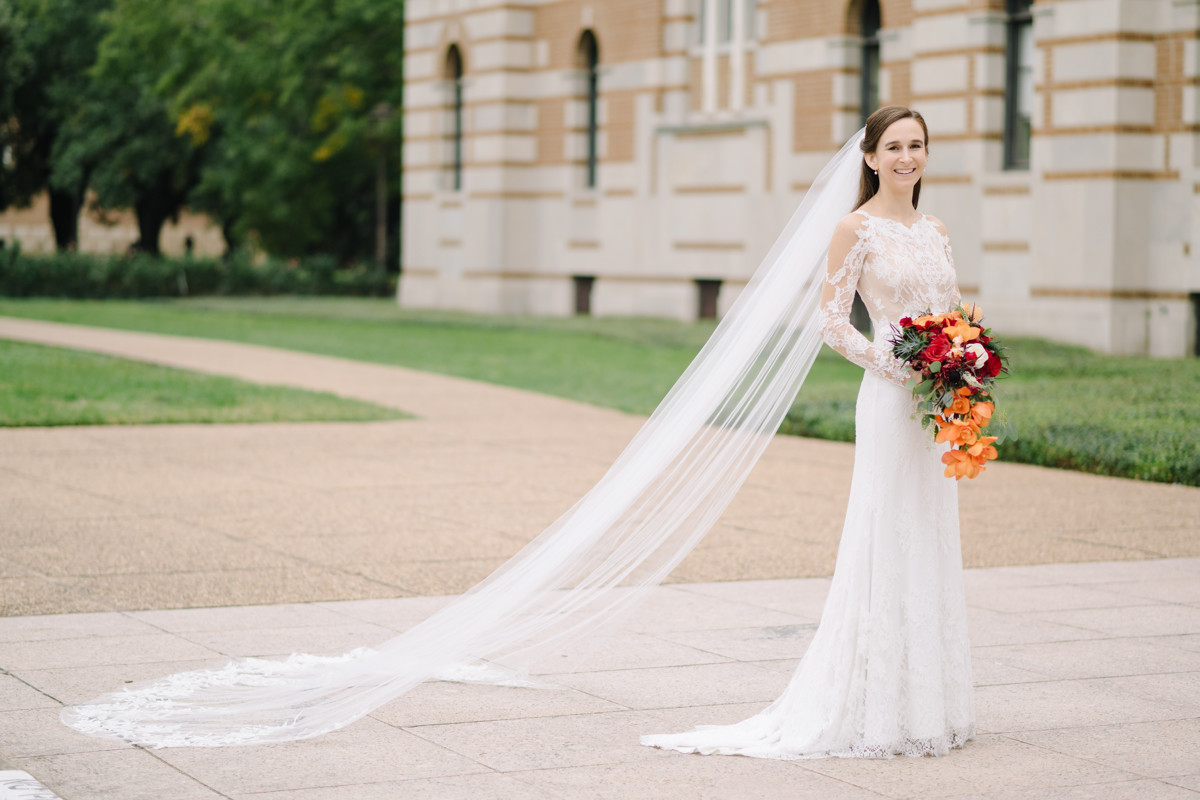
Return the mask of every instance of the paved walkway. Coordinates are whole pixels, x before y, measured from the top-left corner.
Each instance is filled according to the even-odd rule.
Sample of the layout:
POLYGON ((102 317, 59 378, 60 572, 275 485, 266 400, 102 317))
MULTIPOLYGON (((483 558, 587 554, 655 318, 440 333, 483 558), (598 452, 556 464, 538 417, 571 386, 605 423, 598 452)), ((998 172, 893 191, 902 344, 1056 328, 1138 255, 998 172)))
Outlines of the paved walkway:
POLYGON ((742 717, 776 696, 807 641, 823 600, 845 498, 852 452, 846 445, 778 438, 717 530, 658 593, 662 615, 634 620, 587 659, 576 653, 556 664, 555 690, 523 690, 430 683, 344 731, 308 742, 242 750, 147 751, 78 735, 57 723, 57 708, 123 684, 232 655, 336 652, 389 637, 492 569, 591 485, 638 426, 636 417, 528 393, 398 369, 240 345, 0 319, 0 337, 71 346, 207 372, 333 392, 403 408, 421 419, 387 423, 0 430, 0 756, 0 767, 27 770, 64 798, 522 798, 1197 797, 1200 781, 1200 491, 1003 464, 962 488, 964 548, 967 576, 982 735, 962 752, 937 760, 775 763, 660 753, 636 746, 636 734, 742 717))

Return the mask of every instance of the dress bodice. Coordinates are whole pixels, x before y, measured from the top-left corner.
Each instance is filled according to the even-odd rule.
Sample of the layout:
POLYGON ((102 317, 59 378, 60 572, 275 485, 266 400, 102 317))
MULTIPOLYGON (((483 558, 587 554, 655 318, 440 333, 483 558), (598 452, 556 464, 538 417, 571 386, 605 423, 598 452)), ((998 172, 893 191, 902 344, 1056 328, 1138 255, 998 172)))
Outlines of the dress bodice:
POLYGON ((903 384, 909 375, 908 368, 892 356, 887 338, 901 317, 950 310, 960 302, 949 241, 932 219, 924 215, 910 226, 891 219, 871 215, 859 210, 854 214, 862 220, 856 231, 857 240, 846 256, 840 268, 829 267, 821 312, 821 331, 826 343, 852 361, 894 383, 903 384), (855 290, 861 295, 872 319, 877 341, 871 342, 849 323, 855 290))

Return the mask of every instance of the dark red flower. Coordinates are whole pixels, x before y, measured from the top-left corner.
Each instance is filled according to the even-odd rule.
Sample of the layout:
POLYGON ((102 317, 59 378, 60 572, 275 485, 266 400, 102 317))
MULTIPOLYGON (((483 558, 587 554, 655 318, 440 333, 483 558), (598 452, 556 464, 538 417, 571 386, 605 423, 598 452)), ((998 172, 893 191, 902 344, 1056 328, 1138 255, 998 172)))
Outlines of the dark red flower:
POLYGON ((991 353, 989 357, 980 370, 980 374, 988 378, 995 378, 1000 372, 1003 366, 1001 359, 997 354, 991 353))
POLYGON ((899 320, 899 324, 901 328, 911 327, 913 323, 912 318, 907 316, 903 317, 899 320))

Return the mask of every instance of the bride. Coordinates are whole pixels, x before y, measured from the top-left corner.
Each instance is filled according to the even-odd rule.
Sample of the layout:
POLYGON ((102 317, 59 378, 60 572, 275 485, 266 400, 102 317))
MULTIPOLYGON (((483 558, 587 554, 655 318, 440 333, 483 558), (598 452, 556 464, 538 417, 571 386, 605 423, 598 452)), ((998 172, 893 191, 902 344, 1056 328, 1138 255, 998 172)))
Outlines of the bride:
POLYGON ((943 753, 972 737, 973 714, 954 482, 943 477, 940 456, 916 421, 906 371, 882 343, 870 343, 848 324, 854 291, 865 298, 878 332, 904 315, 952 308, 959 300, 944 226, 915 210, 928 146, 925 125, 918 113, 894 106, 878 110, 818 175, 799 208, 712 337, 603 478, 562 516, 487 579, 415 627, 385 643, 332 658, 297 654, 283 661, 243 659, 111 693, 62 711, 62 721, 81 732, 153 747, 240 745, 305 739, 344 727, 430 678, 529 686, 529 668, 578 636, 591 635, 637 603, 687 555, 719 518, 774 435, 820 349, 822 339, 867 370, 857 402, 855 463, 849 506, 831 590, 818 631, 784 695, 762 713, 740 724, 644 738, 644 743, 675 750, 782 758, 943 753))
POLYGON ((866 122, 860 192, 855 211, 840 221, 831 240, 820 316, 825 342, 866 370, 856 405, 855 460, 849 502, 830 592, 815 637, 782 696, 761 713, 736 725, 700 728, 690 733, 642 737, 643 744, 684 751, 782 758, 833 756, 943 755, 972 737, 974 717, 959 538, 956 482, 944 477, 940 454, 915 418, 913 394, 904 387, 911 370, 892 356, 884 338, 900 317, 951 309, 960 302, 945 226, 935 218, 915 211, 927 157, 927 129, 920 114, 894 105, 877 110, 866 122), (881 342, 871 343, 848 322, 854 291, 861 293, 881 342))

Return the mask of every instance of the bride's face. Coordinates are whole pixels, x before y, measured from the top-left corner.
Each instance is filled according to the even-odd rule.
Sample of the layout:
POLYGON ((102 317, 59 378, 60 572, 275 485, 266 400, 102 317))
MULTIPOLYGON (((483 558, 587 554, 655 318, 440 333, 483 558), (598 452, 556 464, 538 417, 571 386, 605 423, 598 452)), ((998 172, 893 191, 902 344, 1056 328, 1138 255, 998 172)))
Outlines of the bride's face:
POLYGON ((865 159, 869 167, 877 171, 882 189, 885 184, 902 191, 911 189, 923 174, 927 161, 927 153, 924 130, 918 122, 910 117, 895 122, 885 129, 874 152, 865 154, 865 159))

